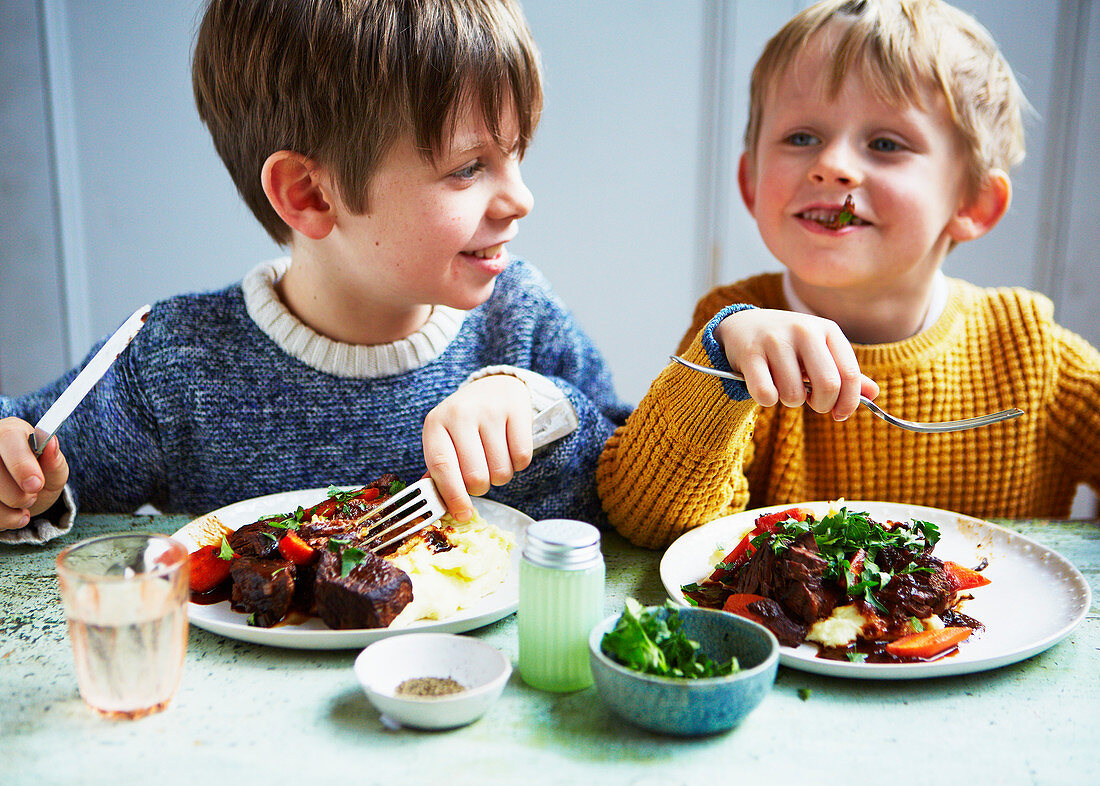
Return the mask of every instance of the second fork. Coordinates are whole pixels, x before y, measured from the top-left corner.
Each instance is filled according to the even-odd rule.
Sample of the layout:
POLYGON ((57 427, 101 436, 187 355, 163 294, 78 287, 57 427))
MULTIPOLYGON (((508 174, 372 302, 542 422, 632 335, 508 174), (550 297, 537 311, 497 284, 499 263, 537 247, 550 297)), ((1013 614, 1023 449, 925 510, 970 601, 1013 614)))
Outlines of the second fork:
MULTIPOLYGON (((1015 418, 1025 414, 1023 410, 1016 408, 960 420, 933 422, 919 422, 902 419, 887 412, 865 397, 860 396, 860 403, 881 419, 899 428, 920 433, 944 433, 971 429, 1015 418)), ((721 378, 744 382, 744 377, 735 372, 729 372, 696 364, 672 354, 669 359, 698 372, 721 378)))

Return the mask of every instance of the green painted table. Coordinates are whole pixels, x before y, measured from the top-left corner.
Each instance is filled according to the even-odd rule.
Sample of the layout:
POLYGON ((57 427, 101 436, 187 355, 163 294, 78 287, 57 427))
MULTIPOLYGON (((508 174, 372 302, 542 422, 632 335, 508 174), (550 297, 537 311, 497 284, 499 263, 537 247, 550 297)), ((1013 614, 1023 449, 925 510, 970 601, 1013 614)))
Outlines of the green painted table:
MULTIPOLYGON (((131 530, 171 533, 186 523, 184 517, 82 516, 76 532, 44 546, 0 549, 0 784, 299 784, 631 784, 846 783, 925 784, 1100 784, 1100 526, 1095 522, 1002 522, 1066 556, 1088 577, 1094 601, 1086 620, 1061 644, 1022 663, 979 674, 915 681, 850 681, 780 668, 774 691, 741 726, 723 735, 693 740, 662 737, 635 728, 608 714, 593 688, 562 696, 530 690, 515 673, 498 703, 480 721, 455 731, 431 732, 387 728, 361 692, 351 669, 356 651, 295 651, 236 642, 192 627, 181 689, 165 712, 132 722, 102 721, 78 697, 70 647, 52 565, 59 549, 89 535, 131 530)), ((630 594, 645 603, 663 602, 657 553, 635 548, 611 533, 605 537, 609 614, 630 594)), ((517 660, 515 615, 473 633, 517 660)))

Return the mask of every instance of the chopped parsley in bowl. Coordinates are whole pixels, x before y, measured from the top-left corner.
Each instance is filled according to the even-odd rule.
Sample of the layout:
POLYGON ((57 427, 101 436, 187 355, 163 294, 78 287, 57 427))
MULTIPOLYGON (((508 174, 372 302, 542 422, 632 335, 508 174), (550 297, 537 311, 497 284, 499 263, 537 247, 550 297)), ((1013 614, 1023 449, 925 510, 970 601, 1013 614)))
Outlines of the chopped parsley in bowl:
POLYGON ((726 731, 740 723, 763 699, 774 682, 778 661, 779 642, 765 627, 739 616, 707 609, 672 606, 644 607, 630 599, 623 614, 610 616, 593 628, 589 638, 590 660, 596 687, 604 703, 617 715, 638 726, 669 735, 698 736, 726 731))

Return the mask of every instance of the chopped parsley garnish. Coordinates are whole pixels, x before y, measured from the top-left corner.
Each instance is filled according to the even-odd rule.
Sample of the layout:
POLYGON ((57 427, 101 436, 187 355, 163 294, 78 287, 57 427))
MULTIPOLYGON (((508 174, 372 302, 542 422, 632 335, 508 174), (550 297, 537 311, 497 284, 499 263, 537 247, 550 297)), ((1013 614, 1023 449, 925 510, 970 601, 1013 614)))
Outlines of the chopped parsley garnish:
POLYGON ((229 544, 226 536, 223 535, 217 556, 220 559, 227 561, 231 560, 237 556, 229 544))
POLYGON ((725 663, 717 663, 701 652, 699 643, 688 638, 681 629, 682 623, 676 606, 670 602, 666 604, 667 614, 664 618, 656 612, 647 610, 634 598, 626 598, 625 608, 614 629, 605 634, 601 641, 601 649, 611 658, 631 669, 663 677, 698 678, 730 675, 740 670, 736 657, 725 663))
POLYGON ((361 564, 368 553, 356 547, 348 546, 349 541, 344 539, 334 538, 329 538, 327 546, 329 550, 339 555, 341 562, 341 577, 347 577, 354 568, 361 564))
POLYGON ((352 499, 362 493, 362 489, 358 488, 347 490, 343 490, 331 484, 326 491, 327 498, 342 502, 352 499))
POLYGON ((304 519, 305 511, 303 507, 299 506, 295 512, 282 516, 276 516, 268 519, 260 520, 265 524, 278 528, 285 529, 294 530, 299 528, 304 519))

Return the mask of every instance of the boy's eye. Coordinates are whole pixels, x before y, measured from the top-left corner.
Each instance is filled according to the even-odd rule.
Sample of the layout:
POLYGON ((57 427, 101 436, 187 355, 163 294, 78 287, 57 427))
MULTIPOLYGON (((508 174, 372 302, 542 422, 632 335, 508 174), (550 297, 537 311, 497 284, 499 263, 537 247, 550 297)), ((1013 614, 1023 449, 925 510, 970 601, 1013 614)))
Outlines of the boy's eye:
POLYGON ((480 161, 475 161, 453 172, 451 176, 457 179, 464 180, 471 179, 476 176, 479 172, 485 170, 485 165, 480 161))
POLYGON ((815 144, 818 140, 814 135, 804 132, 797 132, 786 137, 786 142, 793 146, 809 146, 815 144))
POLYGON ((876 138, 870 142, 869 147, 876 152, 896 152, 902 150, 902 145, 893 139, 885 138, 876 138))

